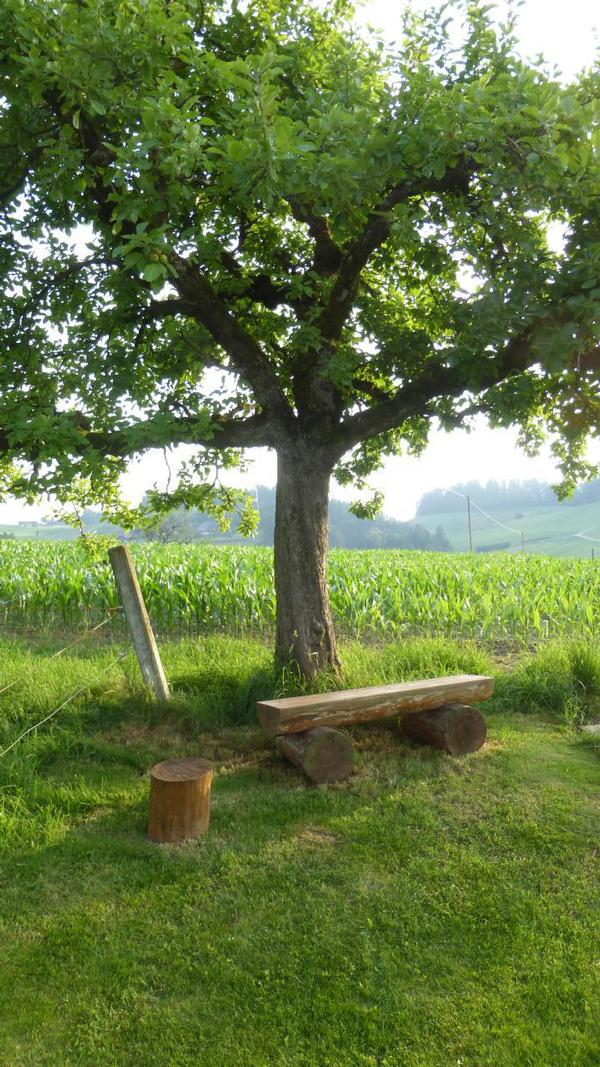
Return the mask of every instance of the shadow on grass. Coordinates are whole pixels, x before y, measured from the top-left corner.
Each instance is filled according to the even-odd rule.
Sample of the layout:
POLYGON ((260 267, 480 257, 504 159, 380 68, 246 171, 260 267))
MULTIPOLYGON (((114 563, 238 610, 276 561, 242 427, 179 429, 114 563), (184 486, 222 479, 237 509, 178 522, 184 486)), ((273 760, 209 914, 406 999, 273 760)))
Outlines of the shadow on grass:
POLYGON ((219 736, 209 732, 194 739, 154 734, 151 727, 139 722, 130 735, 113 728, 105 735, 75 739, 67 752, 61 751, 40 760, 31 802, 40 827, 46 826, 54 840, 37 845, 27 829, 21 843, 5 850, 5 874, 10 865, 10 879, 4 882, 1 912, 24 919, 27 913, 40 915, 95 898, 103 899, 147 885, 149 880, 163 884, 196 878, 200 867, 204 876, 217 876, 233 853, 260 861, 266 850, 292 845, 300 829, 308 826, 313 834, 334 834, 337 821, 370 818, 382 789, 411 789, 419 783, 461 773, 456 761, 427 749, 414 748, 389 727, 352 730, 358 758, 355 774, 345 782, 325 787, 311 786, 297 770, 280 759, 257 729, 228 730, 219 736), (199 753, 215 762, 210 831, 206 838, 179 846, 155 846, 145 839, 148 798, 148 769, 156 759, 199 753))

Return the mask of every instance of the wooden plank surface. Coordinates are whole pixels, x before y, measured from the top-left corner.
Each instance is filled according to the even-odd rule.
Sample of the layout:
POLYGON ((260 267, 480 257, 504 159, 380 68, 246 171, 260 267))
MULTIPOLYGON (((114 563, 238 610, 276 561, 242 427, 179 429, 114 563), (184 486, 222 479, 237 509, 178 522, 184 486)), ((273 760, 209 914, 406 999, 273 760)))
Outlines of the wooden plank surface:
POLYGON ((258 702, 257 711, 259 722, 270 736, 303 731, 316 726, 332 726, 370 721, 399 714, 439 707, 448 703, 473 703, 487 698, 493 693, 494 681, 490 676, 460 675, 373 687, 258 702))

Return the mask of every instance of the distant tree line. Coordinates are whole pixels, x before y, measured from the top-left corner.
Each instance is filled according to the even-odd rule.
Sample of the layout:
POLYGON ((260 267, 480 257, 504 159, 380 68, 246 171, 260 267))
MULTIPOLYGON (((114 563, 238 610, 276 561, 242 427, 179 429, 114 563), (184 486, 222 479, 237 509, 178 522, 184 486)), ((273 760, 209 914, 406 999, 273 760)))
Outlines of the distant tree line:
MULTIPOLYGON (((411 522, 403 522, 382 516, 371 519, 358 518, 350 510, 348 504, 332 498, 329 503, 329 534, 331 547, 354 548, 395 548, 450 551, 451 547, 443 529, 439 525, 433 533, 421 525, 411 522)), ((261 543, 271 545, 273 541, 275 502, 275 489, 260 486, 257 491, 257 503, 261 518, 257 540, 261 543)))
MULTIPOLYGON (((365 549, 416 549, 438 551, 451 551, 451 546, 441 525, 433 532, 414 522, 403 522, 382 516, 371 519, 357 518, 345 503, 332 499, 329 504, 329 520, 330 542, 333 547, 365 549)), ((118 530, 122 536, 136 540, 152 540, 166 543, 201 541, 231 543, 248 543, 238 532, 238 522, 235 516, 229 531, 223 532, 212 518, 196 510, 186 510, 182 508, 169 513, 157 527, 151 530, 138 530, 130 534, 118 530)), ((254 543, 271 546, 273 542, 275 507, 275 489, 259 485, 256 491, 256 505, 260 515, 260 522, 254 543)), ((100 513, 88 508, 81 517, 84 528, 89 531, 104 533, 115 532, 116 528, 101 520, 100 513)))
MULTIPOLYGON (((475 481, 455 484, 451 489, 437 489, 425 493, 421 499, 417 508, 417 517, 435 514, 455 513, 464 511, 465 505, 464 497, 468 495, 480 506, 489 511, 550 506, 557 504, 557 497, 551 485, 537 480, 513 481, 491 481, 484 485, 475 481)), ((564 502, 567 506, 578 506, 595 502, 600 500, 600 477, 579 486, 571 498, 564 502)))

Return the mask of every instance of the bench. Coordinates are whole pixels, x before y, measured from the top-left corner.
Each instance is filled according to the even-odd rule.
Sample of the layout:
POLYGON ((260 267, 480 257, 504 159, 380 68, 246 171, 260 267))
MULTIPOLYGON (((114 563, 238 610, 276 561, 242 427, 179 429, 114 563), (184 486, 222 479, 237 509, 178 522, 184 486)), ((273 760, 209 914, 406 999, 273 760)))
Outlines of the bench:
POLYGON ((269 736, 274 738, 278 751, 301 769, 312 781, 332 781, 347 777, 353 768, 352 747, 348 737, 332 727, 362 723, 400 716, 405 735, 456 755, 477 750, 483 743, 487 732, 484 717, 471 705, 492 696, 494 678, 478 675, 454 676, 258 702, 257 707, 258 720, 269 736))

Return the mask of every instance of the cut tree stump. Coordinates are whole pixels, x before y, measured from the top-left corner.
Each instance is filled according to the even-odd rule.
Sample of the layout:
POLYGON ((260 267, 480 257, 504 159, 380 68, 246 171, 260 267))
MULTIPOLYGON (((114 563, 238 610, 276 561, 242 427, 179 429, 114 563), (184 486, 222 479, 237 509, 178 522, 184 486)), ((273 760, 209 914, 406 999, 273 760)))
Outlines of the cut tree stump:
POLYGON ((318 727, 313 730, 275 737, 275 746, 279 753, 295 765, 312 781, 316 783, 334 782, 346 779, 352 772, 354 764, 354 754, 352 742, 349 737, 341 732, 327 727, 318 727))
POLYGON ((150 772, 151 777, 148 829, 148 837, 152 842, 171 843, 199 837, 207 832, 209 824, 211 787, 213 774, 212 765, 209 761, 201 758, 184 758, 163 761, 153 766, 150 772))
POLYGON ((454 755, 461 755, 476 751, 483 745, 487 735, 487 727, 484 717, 478 709, 463 704, 449 703, 440 708, 408 714, 400 719, 400 727, 403 735, 413 740, 447 752, 454 755))

